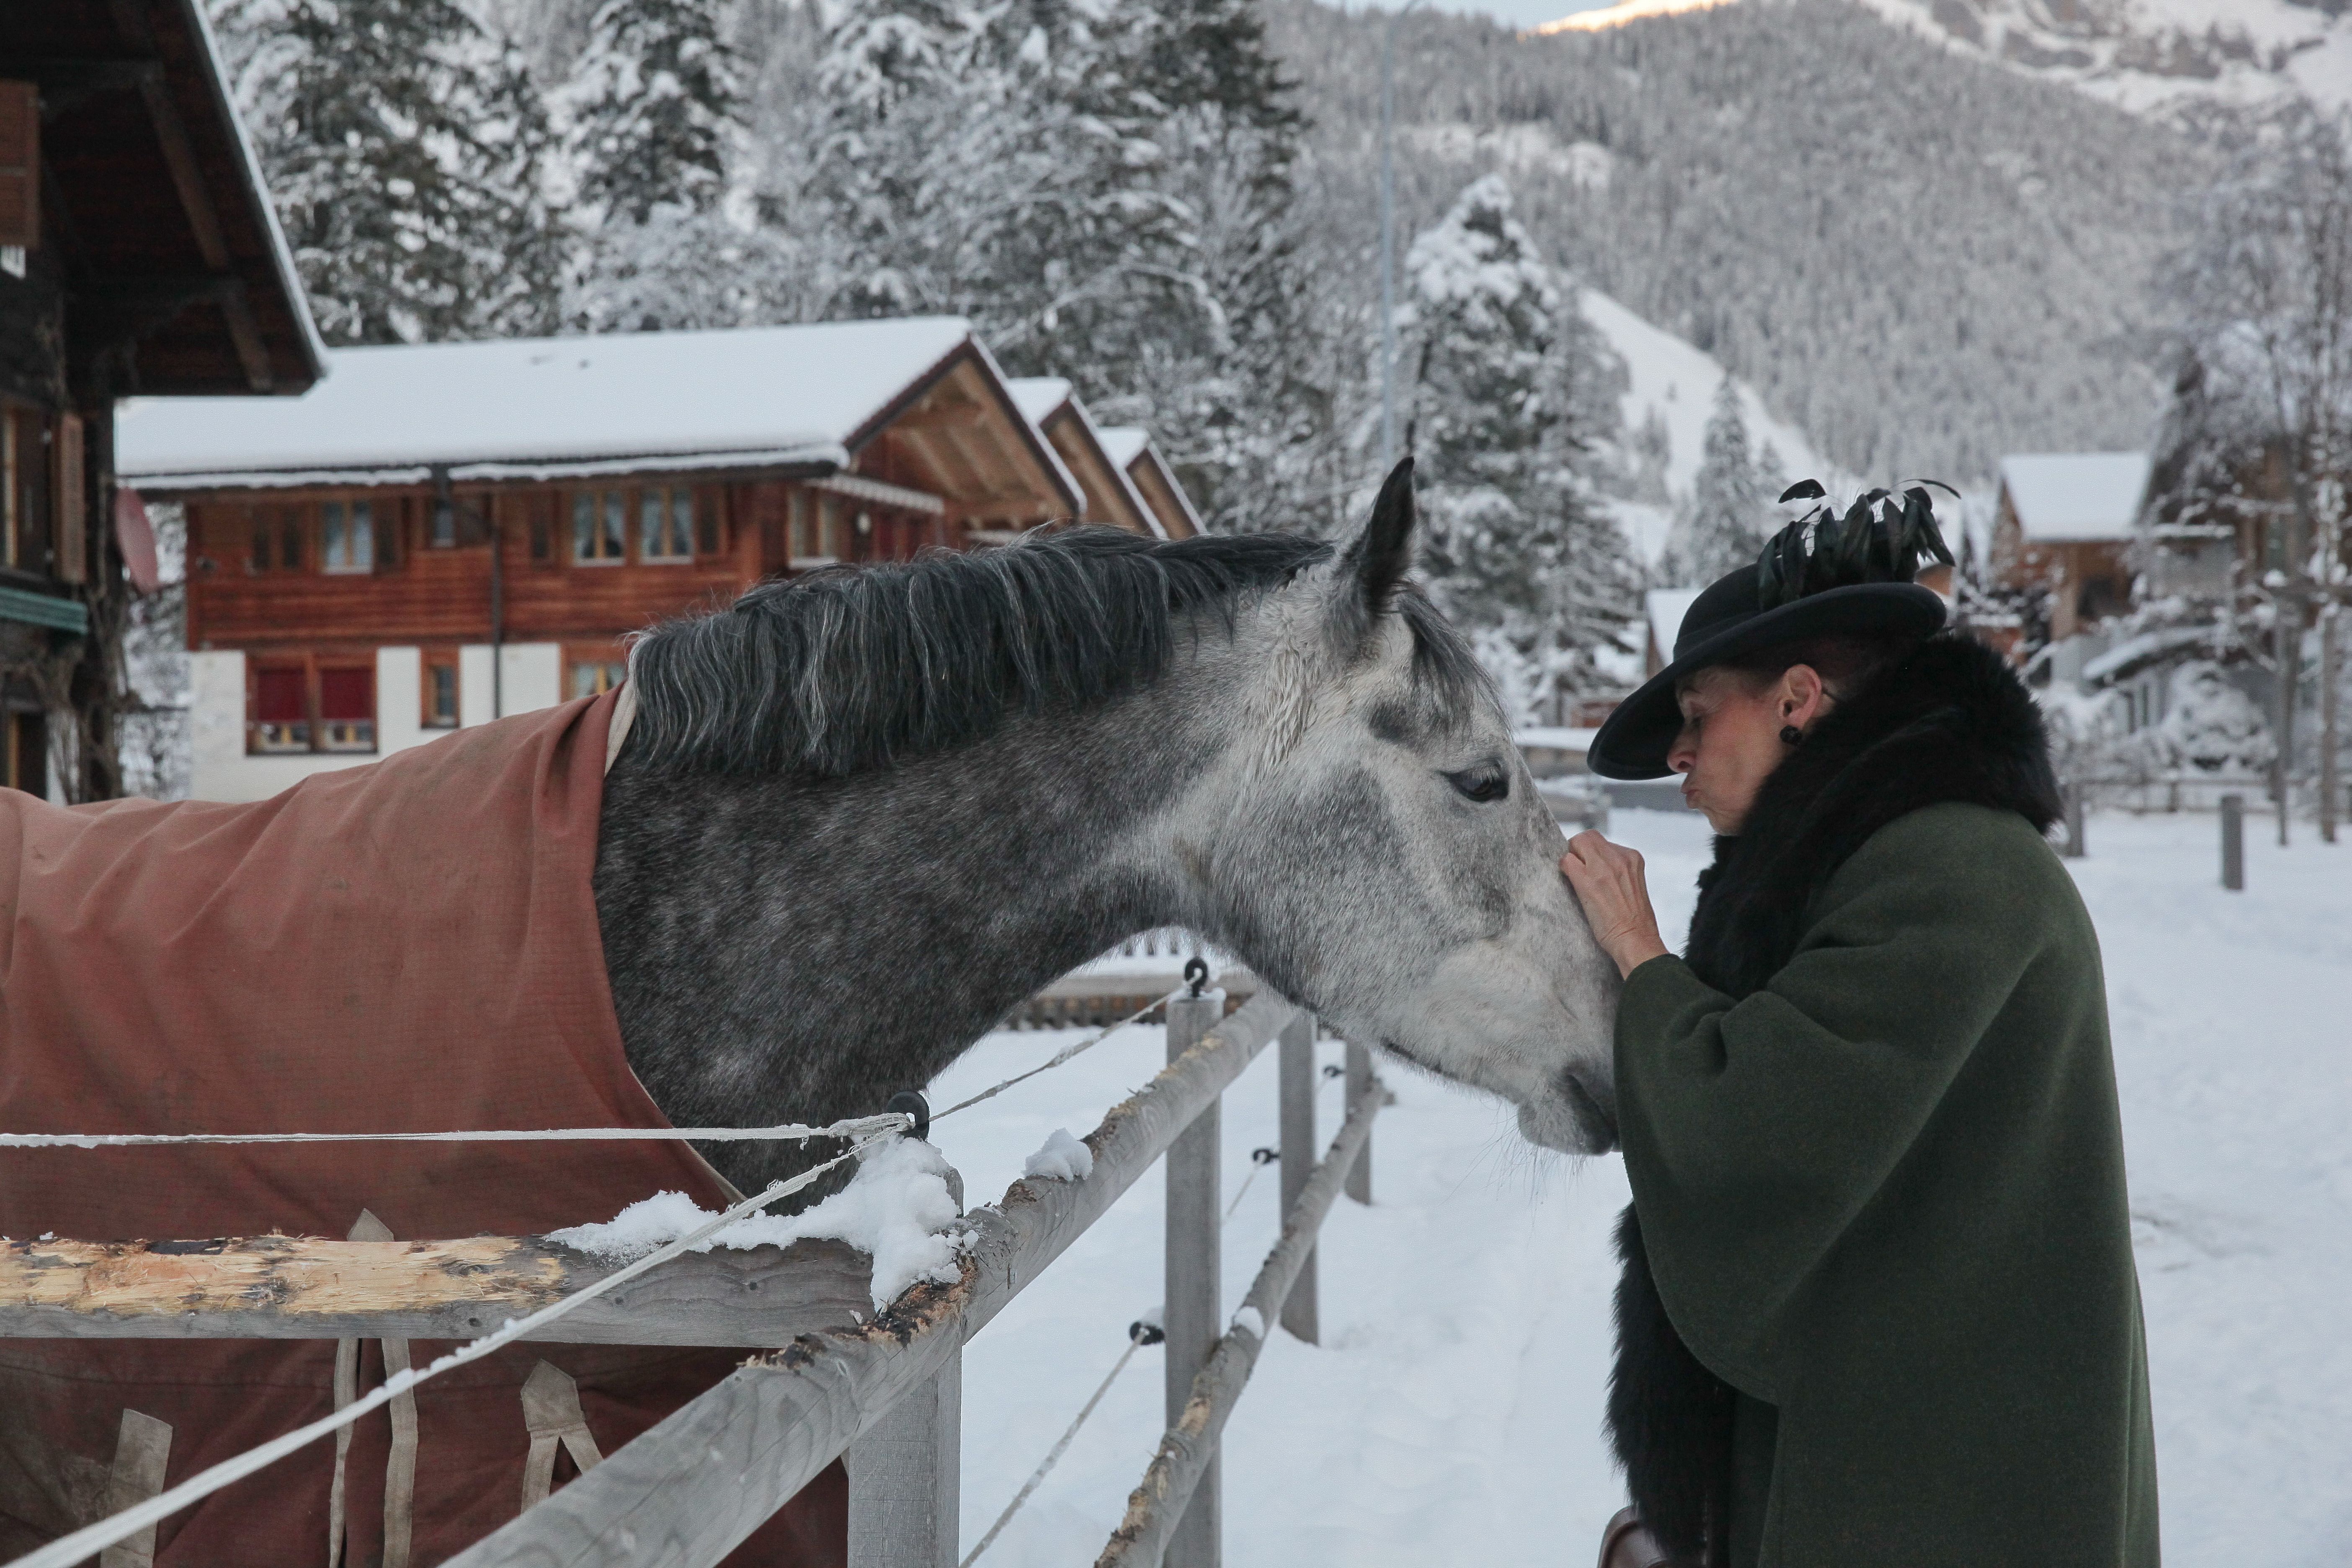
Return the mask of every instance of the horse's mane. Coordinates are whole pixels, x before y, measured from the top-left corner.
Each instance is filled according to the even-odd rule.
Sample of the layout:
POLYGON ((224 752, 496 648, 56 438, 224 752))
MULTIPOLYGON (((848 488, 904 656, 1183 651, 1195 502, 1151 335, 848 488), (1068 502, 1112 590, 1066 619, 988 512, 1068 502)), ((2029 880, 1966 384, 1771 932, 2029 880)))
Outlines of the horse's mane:
MULTIPOLYGON (((724 610, 671 620, 640 636, 629 663, 638 710, 627 747, 635 761, 684 771, 838 776, 975 741, 1014 714, 1087 708, 1150 683, 1166 668, 1184 630, 1207 613, 1230 616, 1242 595, 1275 589, 1333 554, 1328 542, 1285 533, 1201 537, 1166 543, 1108 527, 1073 527, 983 552, 930 552, 909 563, 825 569, 751 588, 724 610)), ((1445 703, 1476 700, 1487 688, 1465 644, 1416 591, 1406 591, 1396 605, 1415 634, 1414 679, 1445 703)))

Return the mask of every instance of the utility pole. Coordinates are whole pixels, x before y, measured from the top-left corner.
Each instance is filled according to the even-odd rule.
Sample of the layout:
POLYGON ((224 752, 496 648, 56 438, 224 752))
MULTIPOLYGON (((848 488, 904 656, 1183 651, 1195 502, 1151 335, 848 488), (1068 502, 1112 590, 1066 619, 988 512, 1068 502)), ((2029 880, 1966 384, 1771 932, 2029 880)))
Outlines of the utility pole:
POLYGON ((1395 376, 1397 357, 1395 279, 1394 103, 1394 53, 1396 23, 1423 0, 1410 0, 1409 4, 1386 15, 1381 54, 1380 129, 1380 246, 1381 382, 1381 467, 1384 476, 1399 458, 1396 422, 1395 376))

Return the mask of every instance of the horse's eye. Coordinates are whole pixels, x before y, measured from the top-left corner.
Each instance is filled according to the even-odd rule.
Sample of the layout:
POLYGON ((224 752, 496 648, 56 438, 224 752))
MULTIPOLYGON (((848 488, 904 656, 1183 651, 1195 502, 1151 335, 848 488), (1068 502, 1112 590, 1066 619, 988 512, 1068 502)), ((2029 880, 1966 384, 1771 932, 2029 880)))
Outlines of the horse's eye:
POLYGON ((1447 773, 1444 775, 1451 785, 1466 799, 1480 804, 1507 798, 1509 789, 1509 774, 1498 768, 1484 767, 1447 773))

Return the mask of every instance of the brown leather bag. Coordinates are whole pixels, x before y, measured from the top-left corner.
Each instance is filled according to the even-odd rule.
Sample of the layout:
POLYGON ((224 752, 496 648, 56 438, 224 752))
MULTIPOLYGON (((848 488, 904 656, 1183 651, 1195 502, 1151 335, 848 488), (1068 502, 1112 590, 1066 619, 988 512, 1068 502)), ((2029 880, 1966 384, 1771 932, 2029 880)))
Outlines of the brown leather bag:
POLYGON ((1618 1511, 1606 1525, 1599 1555, 1599 1568, 1671 1568, 1672 1559, 1651 1533, 1642 1526, 1633 1509, 1630 1506, 1618 1511))

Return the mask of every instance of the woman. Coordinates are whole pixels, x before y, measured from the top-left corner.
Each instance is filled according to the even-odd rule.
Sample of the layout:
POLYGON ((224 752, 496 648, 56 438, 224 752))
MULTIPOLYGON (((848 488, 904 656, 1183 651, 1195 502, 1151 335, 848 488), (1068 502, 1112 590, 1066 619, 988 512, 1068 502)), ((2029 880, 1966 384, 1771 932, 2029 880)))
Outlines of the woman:
POLYGON ((1575 838, 1561 866, 1626 983, 1616 1033, 1617 1110, 1633 1201, 1620 1226, 1619 1352, 1609 1418, 1639 1519, 1676 1563, 1834 1568, 2157 1563, 2157 1510, 2145 1356, 2097 940, 2074 886, 2042 837, 2060 809, 2037 708, 2002 658, 1943 626, 1942 601, 1910 580, 1923 555, 1949 561, 1921 491, 1866 497, 1843 519, 1820 510, 1697 597, 1668 666, 1613 712, 1591 749, 1593 772, 1628 780, 1674 773, 1719 836, 1681 959, 1661 942, 1637 854, 1591 832, 1575 838))

